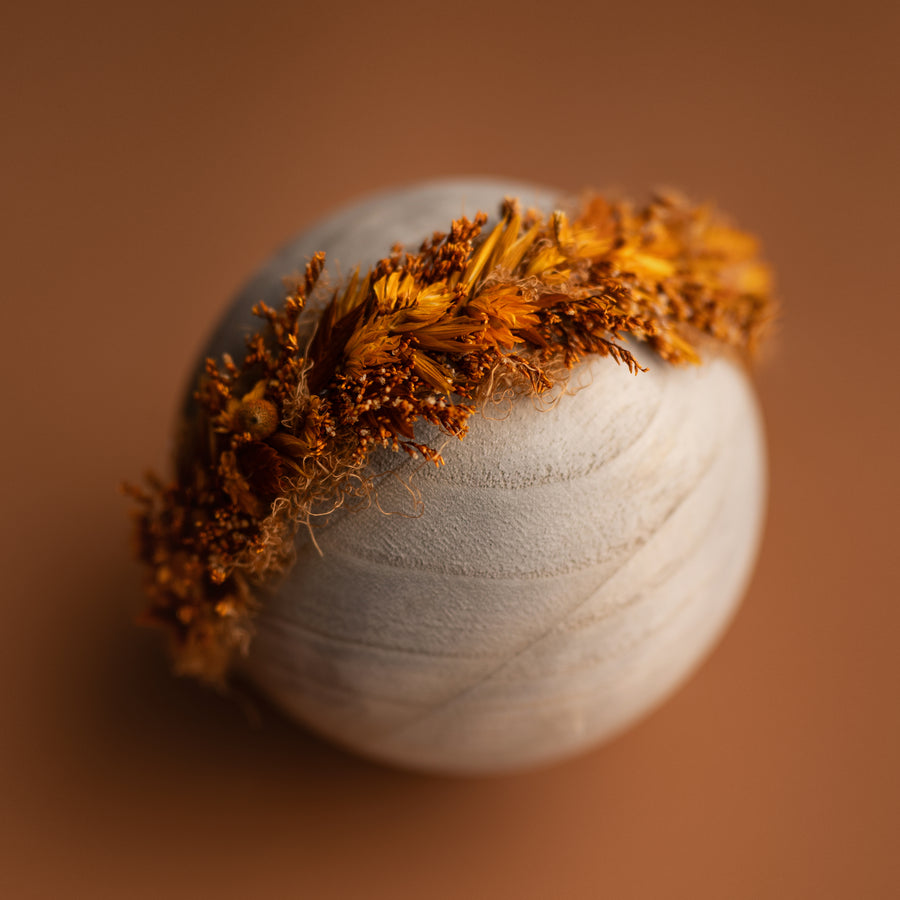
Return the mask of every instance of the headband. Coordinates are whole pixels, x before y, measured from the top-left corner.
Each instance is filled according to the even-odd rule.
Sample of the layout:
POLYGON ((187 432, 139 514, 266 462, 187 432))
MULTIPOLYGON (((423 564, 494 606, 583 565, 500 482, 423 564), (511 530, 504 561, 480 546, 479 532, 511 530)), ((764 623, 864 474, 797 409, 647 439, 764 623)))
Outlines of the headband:
POLYGON ((502 393, 539 396, 565 384, 568 372, 587 355, 608 357, 637 374, 643 370, 629 348, 628 339, 647 344, 667 365, 699 364, 701 348, 718 344, 751 356, 774 313, 769 274, 752 237, 722 222, 707 206, 693 207, 675 197, 658 197, 642 208, 593 196, 572 214, 523 211, 514 199, 504 201, 496 225, 486 232, 487 215, 453 221, 447 232, 429 235, 414 254, 398 247, 367 271, 356 270, 318 311, 308 302, 324 269, 325 254, 316 253, 278 311, 260 302, 253 308, 261 327, 247 339, 244 359, 208 358, 194 389, 190 418, 179 440, 175 478, 170 483, 149 475, 145 487, 127 486, 136 503, 137 555, 145 565, 148 605, 141 620, 168 629, 178 671, 221 684, 234 657, 249 647, 253 617, 269 587, 291 566, 296 531, 372 490, 366 467, 374 448, 388 448, 441 465, 433 436, 465 437, 469 416, 502 393))

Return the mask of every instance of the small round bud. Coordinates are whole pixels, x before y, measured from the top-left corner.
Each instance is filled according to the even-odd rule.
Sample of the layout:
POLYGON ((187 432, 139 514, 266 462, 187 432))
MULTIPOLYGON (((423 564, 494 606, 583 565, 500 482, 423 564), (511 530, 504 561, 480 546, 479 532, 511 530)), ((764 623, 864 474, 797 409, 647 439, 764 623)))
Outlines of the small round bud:
POLYGON ((272 402, 262 399, 250 399, 241 403, 235 414, 235 418, 240 431, 249 433, 255 440, 262 440, 270 436, 277 430, 279 422, 277 409, 272 402))

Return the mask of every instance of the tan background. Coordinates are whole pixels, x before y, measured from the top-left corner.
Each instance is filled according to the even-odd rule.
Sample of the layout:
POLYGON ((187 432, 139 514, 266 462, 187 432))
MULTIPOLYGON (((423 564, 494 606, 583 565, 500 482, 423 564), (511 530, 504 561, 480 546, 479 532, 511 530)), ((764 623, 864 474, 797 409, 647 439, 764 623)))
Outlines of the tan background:
POLYGON ((896 4, 445 4, 275 6, 211 4, 20 4, 0 28, 3 306, 2 572, 0 895, 7 897, 485 897, 884 898, 900 893, 897 656, 900 610, 897 572, 898 304, 898 16, 896 4), (709 661, 670 703, 625 736, 573 762, 531 775, 487 781, 447 781, 385 770, 336 752, 268 713, 254 730, 238 707, 169 677, 157 640, 129 625, 139 597, 118 481, 164 463, 172 412, 195 353, 231 292, 274 247, 324 211, 364 191, 419 177, 482 172, 558 183, 562 188, 679 186, 700 199, 712 198, 765 239, 787 306, 777 356, 758 375, 772 457, 770 520, 758 571, 738 619, 709 661))

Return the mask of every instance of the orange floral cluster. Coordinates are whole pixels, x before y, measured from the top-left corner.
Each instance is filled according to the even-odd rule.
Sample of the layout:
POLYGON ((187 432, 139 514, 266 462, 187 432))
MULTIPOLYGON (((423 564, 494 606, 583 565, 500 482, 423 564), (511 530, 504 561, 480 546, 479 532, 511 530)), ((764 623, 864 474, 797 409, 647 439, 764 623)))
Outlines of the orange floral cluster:
POLYGON ((463 438, 468 418, 500 385, 536 395, 549 390, 585 354, 609 356, 636 372, 641 368, 622 339, 644 341, 669 363, 698 363, 698 344, 707 337, 751 353, 773 312, 768 275, 751 237, 720 222, 708 209, 661 197, 641 209, 593 197, 572 219, 557 211, 546 217, 506 200, 494 229, 483 234, 487 216, 453 222, 447 234, 434 234, 412 255, 399 248, 364 274, 357 271, 320 313, 311 341, 301 342, 304 306, 324 267, 324 254, 317 254, 279 312, 258 303, 261 330, 249 339, 243 361, 208 359, 195 394, 195 415, 179 449, 176 478, 170 485, 151 477, 147 488, 128 488, 140 505, 136 516, 139 558, 146 564, 147 622, 165 626, 172 637, 177 669, 213 683, 222 682, 235 653, 245 651, 252 633, 252 618, 267 584, 289 566, 296 531, 323 509, 333 508, 366 486, 365 465, 373 448, 388 447, 441 464, 439 452, 417 439, 416 423, 429 423, 441 433, 463 438))

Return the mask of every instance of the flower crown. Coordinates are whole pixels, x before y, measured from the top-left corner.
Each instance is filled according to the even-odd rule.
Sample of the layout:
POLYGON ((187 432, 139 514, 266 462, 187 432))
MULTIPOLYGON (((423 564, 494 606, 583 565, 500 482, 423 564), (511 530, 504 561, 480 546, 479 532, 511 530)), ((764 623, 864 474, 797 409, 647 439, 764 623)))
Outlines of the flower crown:
POLYGON ((708 207, 692 207, 678 198, 658 197, 641 209, 591 196, 574 215, 522 211, 515 200, 504 201, 497 224, 485 234, 486 215, 453 221, 447 233, 433 233, 414 254, 399 247, 364 273, 357 270, 318 313, 306 306, 324 268, 324 253, 314 255, 279 311, 257 303, 260 330, 248 338, 243 360, 207 358, 177 454, 176 476, 170 484, 149 475, 147 488, 127 487, 140 506, 136 515, 138 557, 146 565, 147 623, 165 626, 171 637, 178 671, 221 684, 236 653, 246 652, 253 631, 252 620, 266 589, 290 566, 297 529, 369 489, 365 466, 374 448, 385 447, 441 464, 440 452, 417 438, 416 423, 430 423, 438 432, 463 439, 470 415, 502 389, 540 396, 566 380, 566 372, 587 355, 607 356, 636 373, 643 370, 622 339, 644 342, 669 364, 698 364, 700 344, 712 340, 751 355, 774 312, 768 268, 759 260, 755 239, 721 222, 708 207))

